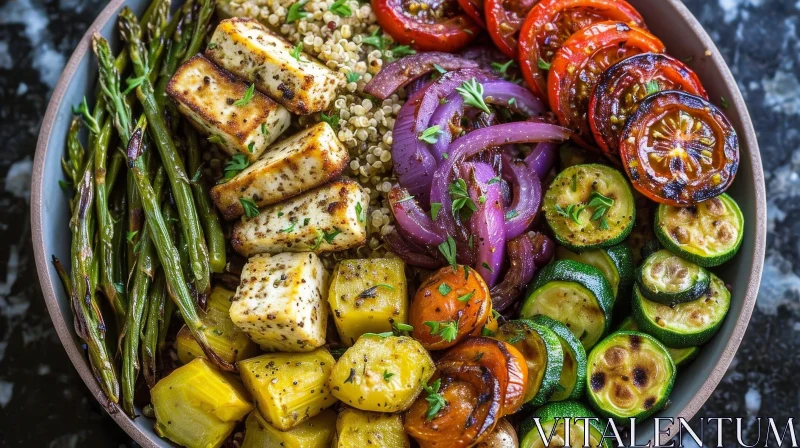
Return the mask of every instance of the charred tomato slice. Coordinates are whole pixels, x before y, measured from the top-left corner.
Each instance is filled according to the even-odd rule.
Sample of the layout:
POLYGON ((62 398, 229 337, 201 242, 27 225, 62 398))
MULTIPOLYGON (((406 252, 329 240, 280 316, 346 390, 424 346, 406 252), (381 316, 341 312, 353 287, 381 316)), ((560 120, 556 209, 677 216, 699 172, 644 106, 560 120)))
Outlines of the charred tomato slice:
POLYGON ((483 28, 486 28, 486 25, 484 15, 484 0, 458 0, 458 3, 467 15, 475 21, 479 25, 483 28))
POLYGON ((519 54, 520 66, 529 88, 540 97, 546 98, 548 68, 558 50, 571 35, 591 24, 603 21, 614 20, 645 28, 644 20, 633 7, 623 0, 543 0, 532 8, 524 22, 519 35, 519 54))
POLYGON ((724 192, 733 181, 739 164, 739 147, 736 133, 729 121, 719 109, 704 99, 681 91, 663 91, 644 98, 625 124, 620 139, 620 153, 624 167, 634 187, 644 195, 657 202, 673 206, 688 206, 710 199, 724 192))
POLYGON ((588 107, 591 95, 599 77, 607 68, 619 61, 640 53, 649 52, 659 53, 665 50, 664 43, 644 29, 618 21, 608 21, 593 24, 572 35, 556 53, 548 77, 548 90, 550 106, 561 124, 574 130, 573 140, 583 146, 594 149, 592 144, 593 140, 588 118, 588 107))
POLYGON ((371 3, 379 24, 394 40, 402 44, 409 45, 420 51, 433 51, 456 52, 473 40, 480 31, 480 27, 460 9, 457 0, 372 0, 371 3))
POLYGON ((626 120, 644 97, 663 90, 680 90, 707 99, 708 97, 704 88, 695 73, 680 61, 664 54, 645 53, 622 60, 605 71, 600 77, 592 95, 589 105, 589 121, 596 144, 606 153, 617 154, 619 147, 619 138, 626 120))
POLYGON ((517 58, 518 34, 525 18, 529 12, 540 0, 485 0, 485 13, 487 29, 492 40, 499 49, 508 56, 512 58, 517 58))

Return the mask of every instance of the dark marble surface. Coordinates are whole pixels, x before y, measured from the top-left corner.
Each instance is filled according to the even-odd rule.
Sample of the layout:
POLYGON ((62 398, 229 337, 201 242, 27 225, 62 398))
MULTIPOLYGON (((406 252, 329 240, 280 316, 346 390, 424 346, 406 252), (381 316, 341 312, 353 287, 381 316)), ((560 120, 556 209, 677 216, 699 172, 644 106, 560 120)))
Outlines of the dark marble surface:
MULTIPOLYGON (((105 3, 98 0, 0 0, 0 163, 0 230, 0 441, 0 446, 57 447, 88 446, 132 446, 132 442, 98 406, 67 359, 51 325, 38 285, 31 246, 28 202, 32 160, 40 122, 52 90, 65 63, 78 40, 105 3)), ((767 182, 769 206, 769 232, 767 256, 761 290, 750 327, 731 368, 700 414, 708 416, 752 417, 756 415, 787 418, 800 415, 800 382, 795 377, 800 368, 800 178, 800 0, 686 0, 687 5, 707 28, 733 70, 755 122, 759 137, 767 182)))

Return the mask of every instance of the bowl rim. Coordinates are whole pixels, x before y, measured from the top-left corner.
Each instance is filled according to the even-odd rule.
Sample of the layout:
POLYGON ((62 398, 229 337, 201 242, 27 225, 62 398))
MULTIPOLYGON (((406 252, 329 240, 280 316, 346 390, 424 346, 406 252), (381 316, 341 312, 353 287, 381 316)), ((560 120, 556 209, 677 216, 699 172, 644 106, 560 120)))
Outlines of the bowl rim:
MULTIPOLYGON (((32 236, 37 273, 48 311, 59 338, 71 361, 83 381, 97 400, 124 431, 137 443, 146 448, 158 448, 159 444, 140 429, 133 421, 115 407, 106 405, 105 398, 80 347, 74 343, 70 324, 61 317, 61 312, 55 290, 55 281, 50 275, 48 255, 45 250, 43 230, 44 212, 42 197, 43 191, 45 158, 53 126, 70 81, 74 75, 79 64, 89 51, 92 34, 107 24, 127 0, 111 0, 89 27, 69 59, 50 98, 42 123, 37 143, 32 174, 31 207, 32 236)), ((674 416, 676 421, 663 429, 673 435, 678 426, 678 417, 688 420, 694 416, 718 385, 735 355, 747 328, 757 298, 764 261, 766 241, 766 197, 764 175, 757 138, 750 115, 738 86, 728 66, 713 41, 696 18, 680 0, 666 0, 698 37, 711 53, 710 60, 732 93, 731 106, 742 116, 742 133, 738 135, 742 144, 748 148, 747 155, 751 164, 755 190, 754 245, 751 269, 746 288, 743 306, 732 333, 713 370, 687 405, 674 416)), ((666 434, 661 437, 663 444, 672 437, 666 434)))

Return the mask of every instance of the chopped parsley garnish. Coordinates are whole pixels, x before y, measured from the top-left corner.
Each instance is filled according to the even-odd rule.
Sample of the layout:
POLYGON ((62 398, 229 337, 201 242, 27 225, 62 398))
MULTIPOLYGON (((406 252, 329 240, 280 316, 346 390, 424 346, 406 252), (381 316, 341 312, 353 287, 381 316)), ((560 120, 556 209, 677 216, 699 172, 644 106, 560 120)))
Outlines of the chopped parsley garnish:
POLYGON ((291 56, 294 58, 299 62, 301 61, 300 57, 303 49, 303 43, 299 42, 294 48, 291 53, 291 56))
POLYGON ((303 226, 307 226, 309 224, 310 220, 310 218, 304 218, 303 222, 303 226))
POLYGON ((487 113, 491 113, 483 97, 484 89, 481 83, 476 80, 476 78, 472 78, 472 79, 461 84, 461 86, 455 89, 464 99, 464 105, 471 106, 477 108, 487 113))
POLYGON ((342 232, 339 229, 334 227, 331 232, 321 231, 317 230, 317 237, 313 246, 313 250, 317 250, 320 246, 323 240, 329 244, 331 244, 336 236, 342 232))
POLYGON ((438 73, 443 74, 447 73, 447 70, 437 64, 433 64, 434 69, 438 72, 438 73))
POLYGON ((441 283, 438 288, 439 293, 444 296, 448 294, 452 291, 451 287, 445 283, 441 283))
POLYGON ((449 154, 445 152, 446 153, 442 153, 443 160, 444 159, 449 159, 449 154))
POLYGON ((724 96, 721 96, 720 99, 721 107, 728 110, 729 104, 727 100, 724 96))
POLYGON ((330 116, 324 113, 321 113, 320 117, 321 121, 322 121, 329 124, 334 130, 338 129, 339 125, 340 118, 339 115, 334 114, 330 116))
MULTIPOLYGON (((363 207, 360 202, 357 202, 355 206, 355 210, 357 217, 358 222, 361 223, 365 223, 366 221, 366 211, 363 207)), ((306 218, 307 221, 310 218, 306 218)))
POLYGON ((658 92, 660 90, 658 82, 655 80, 649 80, 645 85, 646 92, 646 96, 648 96, 658 92))
POLYGON ((217 44, 213 42, 212 42, 207 45, 207 49, 212 50, 216 48, 217 46, 217 44))
POLYGON ((386 44, 386 40, 383 36, 382 31, 379 27, 369 36, 363 37, 362 42, 366 44, 370 45, 382 51, 385 49, 386 44))
POLYGON ((125 289, 124 284, 120 283, 114 283, 114 285, 115 289, 118 293, 123 294, 125 293, 125 289))
POLYGON ((398 58, 409 55, 416 54, 416 50, 412 49, 407 45, 400 45, 391 49, 393 57, 398 58))
POLYGON ((472 291, 457 298, 458 301, 464 303, 468 302, 471 297, 475 294, 475 290, 472 291))
POLYGON ((259 215, 260 211, 258 207, 251 199, 245 198, 240 198, 240 202, 244 209, 246 216, 251 218, 259 215))
POLYGON ((501 64, 498 62, 493 62, 490 64, 493 69, 499 73, 505 75, 507 74, 507 70, 513 65, 515 65, 515 61, 512 59, 503 64, 501 64))
POLYGON ((416 197, 412 195, 409 195, 397 201, 396 203, 401 203, 409 201, 414 199, 416 197))
POLYGON ((487 183, 487 185, 492 185, 498 183, 500 183, 501 180, 499 176, 498 176, 491 178, 487 183))
POLYGON ((296 227, 297 221, 296 219, 292 219, 290 222, 290 226, 284 229, 281 229, 280 232, 290 233, 290 232, 294 231, 295 227, 296 227))
POLYGON ((555 210, 557 214, 565 217, 573 221, 577 224, 580 224, 580 221, 578 217, 583 208, 574 204, 571 204, 564 209, 556 203, 555 210))
POLYGON ((337 15, 341 17, 348 17, 352 16, 353 10, 346 4, 346 0, 336 0, 329 8, 330 11, 337 15))
POLYGON ((439 125, 435 125, 426 129, 419 135, 418 139, 427 143, 432 144, 436 143, 438 141, 438 137, 442 132, 439 125))
POLYGON ((388 372, 386 369, 383 374, 383 377, 384 381, 389 382, 392 376, 394 376, 394 373, 388 372))
POLYGON ((471 250, 472 249, 474 248, 473 235, 470 235, 469 239, 468 240, 468 246, 471 250))
POLYGON ((447 342, 451 342, 455 340, 458 334, 458 325, 457 321, 446 321, 442 322, 434 321, 425 321, 423 324, 431 328, 430 333, 431 335, 438 336, 443 340, 447 342))
POLYGON ((513 209, 505 213, 505 219, 510 220, 508 219, 512 219, 518 216, 519 214, 517 210, 513 209))
POLYGON ((510 98, 507 103, 510 106, 512 106, 516 104, 516 99, 514 98, 510 98))
POLYGON ((454 270, 457 270, 456 249, 456 244, 452 236, 448 236, 447 240, 439 245, 438 248, 443 255, 454 270))
POLYGON ((248 150, 251 154, 254 153, 254 148, 255 142, 252 142, 248 144, 248 150))
POLYGON ((346 74, 347 83, 356 82, 361 78, 361 74, 360 74, 356 72, 350 72, 346 74))
POLYGON ((294 3, 289 7, 288 12, 286 18, 286 23, 289 24, 293 23, 298 20, 307 17, 309 13, 302 9, 309 0, 301 0, 301 1, 294 3))
POLYGON ((269 131, 268 131, 266 122, 265 122, 261 124, 261 131, 264 136, 269 135, 269 131))
POLYGON ((426 420, 429 421, 433 419, 447 404, 447 402, 439 392, 441 385, 441 379, 438 379, 430 385, 423 385, 423 388, 427 395, 425 398, 429 405, 426 415, 426 420))
POLYGON ((489 272, 494 273, 494 271, 491 267, 487 262, 482 262, 482 267, 488 270, 489 272))
POLYGON ((446 97, 442 97, 441 99, 440 97, 439 104, 442 105, 449 103, 446 97))
POLYGON ((608 210, 614 205, 614 200, 601 194, 597 191, 593 191, 590 196, 590 200, 587 207, 594 207, 594 211, 591 218, 592 221, 599 221, 599 225, 601 229, 606 230, 609 228, 606 218, 608 210))
POLYGON ((477 207, 474 202, 470 197, 467 191, 467 186, 464 179, 459 178, 449 185, 448 189, 452 200, 452 212, 455 218, 462 209, 467 208, 473 212, 477 211, 477 207))
POLYGON ((224 168, 224 179, 229 180, 236 176, 240 172, 247 168, 249 166, 249 162, 246 156, 242 154, 237 154, 232 156, 230 160, 227 163, 224 168))
POLYGON ((551 67, 551 63, 546 62, 544 59, 540 58, 539 58, 537 62, 538 67, 543 70, 550 70, 551 67))
POLYGON ((254 91, 255 87, 252 83, 245 92, 243 97, 233 103, 234 106, 241 107, 247 105, 252 99, 254 95, 254 91))
POLYGON ((432 220, 436 220, 440 211, 443 205, 439 202, 431 202, 430 207, 430 213, 432 220))
POLYGON ((395 334, 392 332, 390 332, 374 333, 369 332, 367 333, 362 334, 362 336, 370 337, 374 337, 385 338, 393 336, 395 334))
POLYGON ((399 332, 409 332, 413 331, 414 327, 410 325, 405 323, 393 323, 392 325, 395 330, 399 332))
POLYGON ((487 328, 485 327, 483 327, 481 331, 481 336, 492 337, 496 334, 495 333, 487 328))
POLYGON ((212 135, 208 137, 208 141, 213 144, 220 145, 224 144, 224 140, 220 135, 212 134, 212 135))

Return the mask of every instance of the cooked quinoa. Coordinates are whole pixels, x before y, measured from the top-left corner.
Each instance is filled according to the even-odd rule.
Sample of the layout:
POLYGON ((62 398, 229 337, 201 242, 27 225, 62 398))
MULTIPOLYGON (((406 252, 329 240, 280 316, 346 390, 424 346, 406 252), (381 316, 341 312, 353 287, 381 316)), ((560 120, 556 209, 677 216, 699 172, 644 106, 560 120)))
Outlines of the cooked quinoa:
MULTIPOLYGON (((396 116, 404 102, 404 97, 396 95, 382 101, 363 93, 363 88, 392 56, 392 39, 380 29, 370 4, 352 0, 344 0, 343 4, 353 12, 350 17, 341 17, 330 10, 335 0, 311 0, 300 6, 299 11, 308 14, 292 23, 286 23, 291 5, 298 2, 290 0, 221 0, 219 9, 228 15, 255 18, 279 33, 292 43, 302 43, 304 52, 317 58, 332 69, 348 75, 348 84, 334 102, 334 107, 328 114, 339 118, 338 137, 348 148, 351 158, 349 170, 345 171, 345 176, 358 180, 370 194, 370 208, 368 212, 368 245, 357 252, 359 256, 383 254, 380 237, 393 231, 393 221, 386 199, 387 193, 396 180, 393 176, 391 149, 393 128, 396 116), (372 43, 382 44, 383 50, 372 43)), ((301 125, 322 120, 321 115, 299 117, 301 125)), ((347 258, 353 254, 338 254, 336 258, 347 258)))

